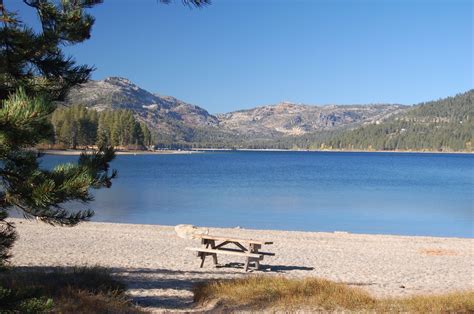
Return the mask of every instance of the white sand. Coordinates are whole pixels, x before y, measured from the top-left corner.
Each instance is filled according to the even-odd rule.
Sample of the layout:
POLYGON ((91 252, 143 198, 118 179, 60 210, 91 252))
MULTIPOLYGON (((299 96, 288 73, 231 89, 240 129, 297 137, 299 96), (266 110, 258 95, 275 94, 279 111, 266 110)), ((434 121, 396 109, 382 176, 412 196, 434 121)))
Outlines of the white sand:
POLYGON ((142 305, 154 310, 164 309, 189 310, 192 305, 192 287, 194 283, 213 278, 225 278, 249 276, 256 274, 281 275, 296 277, 320 277, 361 287, 376 296, 403 296, 415 294, 442 293, 469 289, 474 291, 474 239, 394 236, 388 235, 366 235, 339 233, 302 232, 210 228, 210 234, 223 235, 274 241, 273 245, 266 246, 262 250, 277 253, 274 257, 266 257, 262 263, 264 270, 247 273, 242 271, 243 257, 219 256, 219 262, 223 267, 215 268, 212 264, 212 259, 208 258, 203 269, 199 269, 199 260, 194 253, 183 249, 188 246, 200 246, 199 240, 185 240, 177 237, 172 227, 166 226, 99 223, 84 223, 74 228, 54 227, 41 223, 12 219, 16 224, 20 237, 13 250, 12 264, 19 266, 38 266, 47 267, 56 266, 97 265, 109 267, 126 282, 134 299, 142 305))

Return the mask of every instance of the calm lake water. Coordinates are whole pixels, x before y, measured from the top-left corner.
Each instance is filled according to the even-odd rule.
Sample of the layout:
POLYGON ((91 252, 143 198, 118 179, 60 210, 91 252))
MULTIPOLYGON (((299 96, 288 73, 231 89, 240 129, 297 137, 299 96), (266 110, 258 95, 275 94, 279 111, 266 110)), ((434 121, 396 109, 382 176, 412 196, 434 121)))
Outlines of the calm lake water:
MULTIPOLYGON (((111 189, 96 190, 96 200, 89 206, 96 211, 95 221, 173 225, 184 223, 206 226, 315 231, 345 231, 357 233, 474 237, 474 155, 458 154, 278 152, 212 152, 200 154, 180 155, 152 155, 118 156, 111 166, 120 172, 111 189)), ((78 157, 68 156, 44 156, 41 165, 48 168, 58 163, 75 161, 78 157)))

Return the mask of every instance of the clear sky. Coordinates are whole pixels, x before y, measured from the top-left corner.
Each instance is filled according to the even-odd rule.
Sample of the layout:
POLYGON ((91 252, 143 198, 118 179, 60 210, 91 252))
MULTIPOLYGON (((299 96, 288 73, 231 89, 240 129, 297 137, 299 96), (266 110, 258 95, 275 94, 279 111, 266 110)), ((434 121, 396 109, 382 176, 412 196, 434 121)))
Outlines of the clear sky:
MULTIPOLYGON (((173 96, 206 109, 212 113, 223 112, 286 101, 311 104, 398 103, 411 104, 452 95, 473 88, 473 28, 474 0, 346 0, 287 0, 214 0, 211 6, 201 9, 190 9, 182 5, 180 0, 170 5, 164 5, 155 0, 107 0, 89 12, 97 18, 90 41, 66 49, 78 62, 93 65, 97 68, 92 79, 102 79, 109 76, 126 77, 147 90, 173 96)), ((17 0, 4 0, 8 9, 18 9, 27 24, 35 23, 37 18, 17 0)))

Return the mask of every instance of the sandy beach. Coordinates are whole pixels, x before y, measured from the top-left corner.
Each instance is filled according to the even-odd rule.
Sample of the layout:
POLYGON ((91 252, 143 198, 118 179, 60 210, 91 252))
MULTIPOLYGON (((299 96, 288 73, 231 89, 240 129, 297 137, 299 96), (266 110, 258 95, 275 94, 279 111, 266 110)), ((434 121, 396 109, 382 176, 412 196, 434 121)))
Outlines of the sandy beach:
POLYGON ((231 236, 273 241, 273 245, 266 246, 263 250, 277 253, 274 257, 268 256, 262 261, 263 270, 244 273, 242 267, 244 262, 242 257, 219 256, 220 267, 215 268, 209 258, 203 268, 199 269, 199 261, 193 252, 184 249, 189 246, 196 247, 200 245, 199 240, 187 240, 177 237, 172 226, 142 225, 89 222, 73 228, 55 227, 34 221, 11 219, 16 224, 19 236, 14 248, 12 262, 14 266, 47 268, 58 266, 68 267, 81 265, 110 267, 127 285, 135 301, 153 311, 172 310, 186 311, 193 310, 191 289, 194 283, 209 279, 243 277, 257 274, 280 275, 295 277, 319 277, 360 287, 379 297, 391 296, 398 297, 416 294, 429 294, 474 289, 474 239, 351 234, 347 233, 330 233, 210 228, 210 234, 231 236))

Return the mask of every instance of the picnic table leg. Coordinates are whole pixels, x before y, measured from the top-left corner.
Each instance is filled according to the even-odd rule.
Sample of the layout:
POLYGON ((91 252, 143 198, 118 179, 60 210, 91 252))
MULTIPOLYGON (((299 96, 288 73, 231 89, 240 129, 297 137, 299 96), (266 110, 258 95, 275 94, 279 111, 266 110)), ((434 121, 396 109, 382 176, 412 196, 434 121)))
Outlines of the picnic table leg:
POLYGON ((256 260, 255 261, 255 266, 256 270, 259 270, 260 268, 260 263, 258 259, 256 260))
POLYGON ((201 267, 202 269, 205 261, 206 253, 202 252, 199 252, 201 259, 200 269, 201 267))
MULTIPOLYGON (((212 254, 213 258, 214 265, 218 265, 217 255, 218 254, 214 253, 212 254)), ((211 249, 215 249, 215 241, 213 240, 208 241, 210 242, 211 249)))
POLYGON ((247 257, 246 260, 245 265, 244 269, 245 267, 245 272, 247 272, 249 267, 250 257, 247 257))
MULTIPOLYGON (((205 260, 207 254, 204 252, 200 252, 197 254, 201 257, 201 261, 200 268, 204 268, 203 267, 205 260)), ((210 244, 209 243, 206 239, 201 239, 201 244, 205 245, 205 248, 208 248, 210 244)))
MULTIPOLYGON (((252 253, 254 253, 258 254, 258 251, 261 247, 261 245, 257 244, 250 244, 250 250, 248 250, 252 253)), ((255 267, 256 270, 259 270, 260 268, 260 260, 258 259, 254 259, 255 267)))
MULTIPOLYGON (((212 255, 213 259, 214 265, 217 265, 218 264, 217 255, 216 253, 211 253, 199 252, 198 255, 199 256, 201 257, 201 261, 200 268, 203 268, 204 263, 207 255, 212 255)), ((205 239, 201 239, 201 244, 203 244, 204 245, 206 249, 209 248, 210 245, 211 249, 215 249, 215 241, 213 240, 205 239)))

